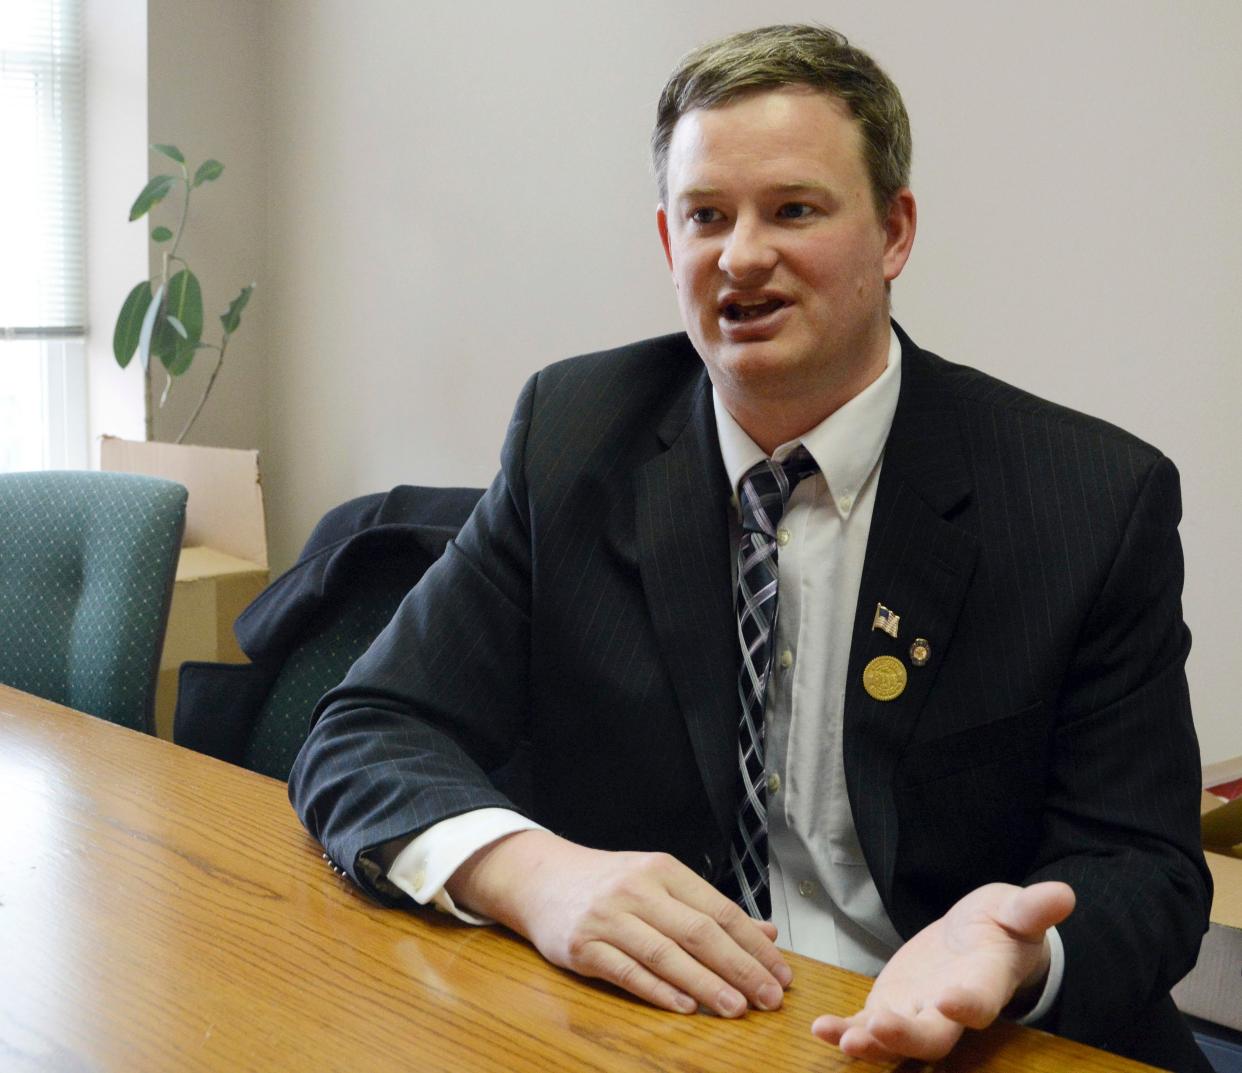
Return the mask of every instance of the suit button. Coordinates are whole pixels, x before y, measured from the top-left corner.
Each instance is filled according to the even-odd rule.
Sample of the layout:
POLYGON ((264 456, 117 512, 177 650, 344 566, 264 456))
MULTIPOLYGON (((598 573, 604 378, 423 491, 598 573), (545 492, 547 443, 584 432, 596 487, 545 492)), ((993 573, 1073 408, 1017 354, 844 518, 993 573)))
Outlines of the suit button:
POLYGON ((808 879, 804 879, 798 883, 798 891, 801 896, 805 898, 812 897, 816 892, 816 884, 812 881, 808 879))
POLYGON ((768 793, 774 795, 779 792, 781 784, 780 775, 776 773, 772 773, 768 776, 766 784, 768 793))
POLYGON ((793 662, 793 655, 791 649, 786 649, 781 652, 779 659, 779 664, 782 669, 787 669, 791 667, 793 662))

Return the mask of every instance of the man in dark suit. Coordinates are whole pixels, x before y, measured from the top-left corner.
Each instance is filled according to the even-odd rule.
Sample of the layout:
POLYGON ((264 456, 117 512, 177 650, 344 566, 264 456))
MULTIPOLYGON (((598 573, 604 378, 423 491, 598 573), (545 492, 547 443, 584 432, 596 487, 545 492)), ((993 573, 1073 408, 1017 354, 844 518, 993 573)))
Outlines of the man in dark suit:
POLYGON ((1194 962, 1210 892, 1197 840, 1197 751, 1187 698, 1176 470, 1158 452, 1123 432, 923 352, 889 320, 888 286, 904 267, 915 235, 908 122, 897 90, 872 61, 830 30, 776 26, 716 42, 687 57, 664 88, 653 144, 661 201, 657 221, 688 332, 558 364, 531 378, 518 402, 497 478, 462 531, 342 684, 325 698, 289 781, 295 808, 335 861, 377 898, 432 902, 467 919, 505 922, 558 964, 611 981, 670 1011, 774 1009, 792 978, 773 941, 879 975, 865 1009, 850 1018, 820 1017, 812 1030, 853 1056, 935 1058, 1002 1013, 1174 1069, 1204 1068, 1167 990, 1194 962))

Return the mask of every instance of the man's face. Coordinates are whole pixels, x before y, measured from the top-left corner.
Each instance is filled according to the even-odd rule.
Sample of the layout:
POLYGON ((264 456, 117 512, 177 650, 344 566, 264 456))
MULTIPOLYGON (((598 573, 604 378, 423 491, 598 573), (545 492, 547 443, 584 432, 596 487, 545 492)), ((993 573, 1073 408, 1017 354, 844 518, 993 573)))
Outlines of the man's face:
POLYGON ((727 408, 747 427, 741 411, 792 405, 831 413, 883 371, 888 343, 887 282, 901 273, 914 233, 914 202, 908 191, 900 192, 882 220, 874 203, 857 124, 843 103, 815 89, 791 88, 752 94, 724 106, 687 112, 675 126, 668 153, 666 203, 659 208, 658 224, 687 330, 727 408))

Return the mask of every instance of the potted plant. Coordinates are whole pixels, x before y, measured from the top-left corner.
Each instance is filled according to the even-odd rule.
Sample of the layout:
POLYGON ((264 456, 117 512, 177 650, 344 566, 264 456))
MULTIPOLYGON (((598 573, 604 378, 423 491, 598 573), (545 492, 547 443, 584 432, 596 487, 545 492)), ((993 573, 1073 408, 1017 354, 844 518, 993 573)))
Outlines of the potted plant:
POLYGON ((201 283, 180 251, 194 190, 221 177, 223 164, 210 158, 191 171, 180 148, 164 144, 150 147, 179 168, 151 178, 130 208, 130 221, 142 219, 167 198, 180 198, 180 217, 175 229, 154 225, 149 236, 161 254, 159 272, 131 289, 118 315, 113 338, 114 359, 125 369, 138 353, 143 370, 146 394, 146 441, 132 441, 104 435, 100 445, 100 468, 164 477, 182 483, 189 491, 183 551, 179 560, 156 694, 156 728, 163 737, 170 737, 179 666, 184 660, 244 661, 231 630, 232 619, 268 581, 266 533, 257 451, 183 444, 219 377, 230 339, 237 330, 255 284, 245 285, 220 316, 218 343, 213 325, 204 323, 201 283), (176 379, 188 372, 200 351, 215 351, 215 365, 199 400, 174 443, 153 442, 155 370, 164 370, 158 405, 163 406, 176 379))
POLYGON ((192 191, 219 178, 224 168, 218 160, 206 159, 191 176, 184 154, 174 145, 160 144, 150 148, 178 165, 181 174, 163 173, 150 179, 131 207, 129 220, 138 220, 175 191, 182 194, 181 216, 175 231, 161 225, 152 229, 150 239, 162 249, 161 270, 154 278, 140 282, 128 293, 118 316, 113 339, 113 353, 120 367, 126 368, 136 352, 140 357, 147 391, 147 437, 152 437, 153 356, 163 369, 166 377, 159 403, 163 407, 175 380, 189 371, 199 350, 215 350, 217 360, 199 401, 175 442, 182 443, 200 414, 220 373, 230 337, 236 332, 255 285, 246 284, 219 317, 222 330, 218 344, 205 340, 201 284, 179 251, 188 218, 192 191))

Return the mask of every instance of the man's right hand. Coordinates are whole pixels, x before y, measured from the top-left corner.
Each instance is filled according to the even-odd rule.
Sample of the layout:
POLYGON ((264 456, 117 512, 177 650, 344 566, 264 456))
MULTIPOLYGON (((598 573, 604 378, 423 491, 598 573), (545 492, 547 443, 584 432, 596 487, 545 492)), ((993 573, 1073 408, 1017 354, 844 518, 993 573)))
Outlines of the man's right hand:
POLYGON ((676 1012, 695 1013, 701 1005, 724 1017, 740 1017, 749 1006, 766 1010, 779 1008, 793 974, 774 945, 775 926, 749 918, 739 907, 673 857, 662 853, 613 852, 588 849, 540 829, 514 833, 479 850, 456 871, 445 888, 461 907, 494 919, 529 939, 548 961, 583 975, 603 979, 659 1007, 676 1012))

